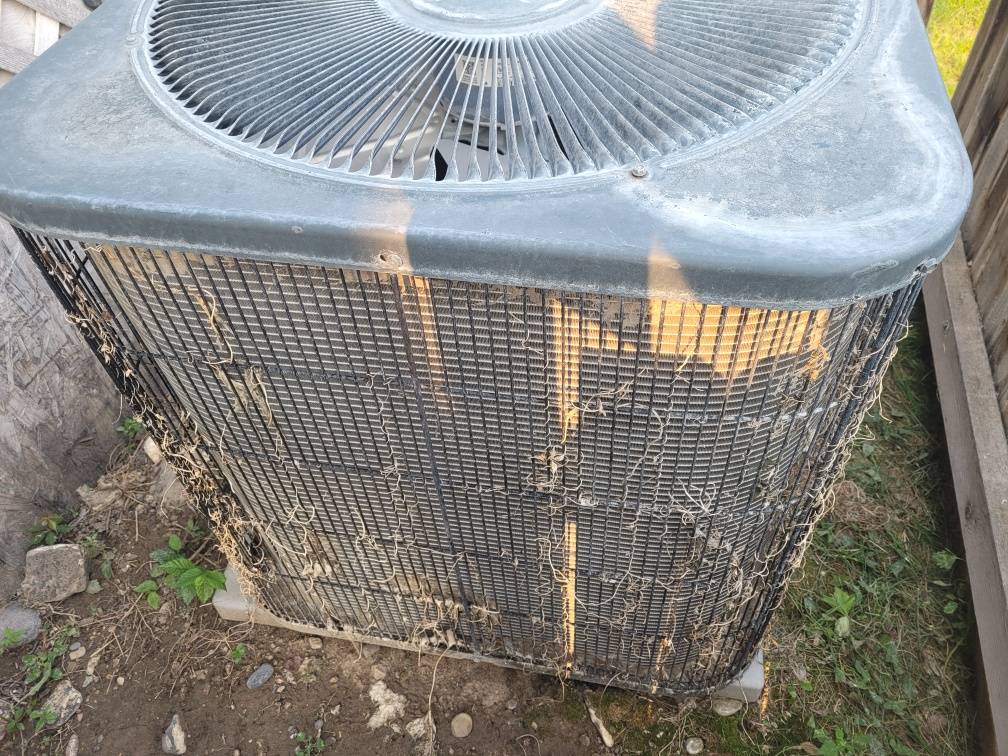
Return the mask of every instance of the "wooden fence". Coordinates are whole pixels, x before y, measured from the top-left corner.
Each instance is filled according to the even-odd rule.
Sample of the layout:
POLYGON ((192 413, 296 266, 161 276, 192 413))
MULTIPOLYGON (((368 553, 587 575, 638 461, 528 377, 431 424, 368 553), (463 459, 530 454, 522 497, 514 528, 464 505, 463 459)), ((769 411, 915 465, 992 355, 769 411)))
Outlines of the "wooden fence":
POLYGON ((70 28, 75 25, 87 15, 87 9, 81 0, 0 0, 0 86, 24 68, 53 44, 70 28))
MULTIPOLYGON (((974 200, 962 226, 962 239, 981 319, 1001 414, 1008 431, 1008 0, 991 0, 990 4, 953 97, 953 104, 974 170, 974 200)), ((928 18, 933 0, 919 0, 922 13, 928 18)))
MULTIPOLYGON (((1008 439, 1008 165, 1008 0, 991 0, 952 101, 974 170, 974 195, 958 240, 944 263, 926 280, 924 294, 929 330, 978 635, 978 732, 982 753, 1008 754, 1008 439)), ((922 13, 927 20, 933 0, 918 0, 922 13)))
POLYGON ((974 200, 962 228, 965 253, 970 269, 1002 416, 1008 429, 1008 0, 992 0, 955 94, 953 102, 974 169, 974 200))

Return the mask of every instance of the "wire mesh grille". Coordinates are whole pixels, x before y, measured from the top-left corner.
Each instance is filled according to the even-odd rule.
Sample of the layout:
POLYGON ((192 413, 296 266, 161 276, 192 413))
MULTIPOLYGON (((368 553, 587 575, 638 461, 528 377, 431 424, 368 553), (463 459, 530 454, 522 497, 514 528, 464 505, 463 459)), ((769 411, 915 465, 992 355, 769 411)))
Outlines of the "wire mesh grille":
POLYGON ((156 76, 187 114, 240 144, 297 163, 344 173, 429 181, 506 181, 590 173, 667 155, 739 128, 788 100, 827 70, 853 41, 865 0, 791 0, 785 3, 753 3, 748 0, 532 0, 512 4, 493 0, 245 0, 156 0, 148 22, 148 55, 156 76))
POLYGON ((21 234, 74 321, 103 360, 198 502, 215 519, 219 536, 270 611, 290 621, 432 648, 449 648, 562 675, 679 695, 710 691, 735 677, 750 659, 825 501, 851 435, 875 392, 919 287, 833 310, 791 312, 499 286, 54 240, 21 234))

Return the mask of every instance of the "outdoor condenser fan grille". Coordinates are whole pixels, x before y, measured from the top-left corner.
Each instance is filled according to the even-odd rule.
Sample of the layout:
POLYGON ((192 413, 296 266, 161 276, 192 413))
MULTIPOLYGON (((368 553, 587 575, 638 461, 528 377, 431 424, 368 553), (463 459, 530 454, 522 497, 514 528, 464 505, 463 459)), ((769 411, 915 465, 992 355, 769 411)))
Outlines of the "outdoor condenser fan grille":
POLYGON ((912 0, 343 0, 110 0, 0 93, 6 136, 0 144, 0 208, 215 530, 245 589, 278 619, 304 628, 484 659, 571 677, 682 696, 723 687, 747 665, 841 473, 848 443, 875 395, 925 274, 947 252, 969 199, 970 167, 912 0))
POLYGON ((556 0, 552 2, 353 0, 270 0, 244 3, 215 0, 160 0, 150 19, 150 60, 165 86, 189 112, 229 137, 282 157, 331 169, 413 179, 515 179, 581 173, 634 162, 681 149, 737 127, 783 102, 821 73, 846 45, 857 20, 858 0, 794 0, 756 5, 738 0, 669 0, 659 3, 630 0, 556 0), (420 14, 417 7, 435 11, 433 17, 420 14), (530 28, 537 33, 501 35, 530 28))

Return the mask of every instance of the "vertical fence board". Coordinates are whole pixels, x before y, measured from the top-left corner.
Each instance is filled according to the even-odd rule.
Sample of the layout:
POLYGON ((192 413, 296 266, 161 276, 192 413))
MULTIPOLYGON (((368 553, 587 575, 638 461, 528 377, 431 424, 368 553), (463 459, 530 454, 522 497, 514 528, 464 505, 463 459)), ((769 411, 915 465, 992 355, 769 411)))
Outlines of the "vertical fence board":
MULTIPOLYGON (((963 224, 962 234, 993 374, 1000 377, 1008 373, 1008 0, 991 0, 953 99, 955 110, 974 169, 974 198, 963 224)), ((1008 429, 1008 388, 996 380, 999 404, 1006 429, 1008 429)))

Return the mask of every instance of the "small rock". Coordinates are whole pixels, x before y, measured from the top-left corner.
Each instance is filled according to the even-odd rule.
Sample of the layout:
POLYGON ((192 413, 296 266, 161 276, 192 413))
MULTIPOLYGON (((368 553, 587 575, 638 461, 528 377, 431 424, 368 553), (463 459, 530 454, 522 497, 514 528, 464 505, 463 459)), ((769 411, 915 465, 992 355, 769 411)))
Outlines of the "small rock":
POLYGON ((7 605, 0 613, 0 637, 5 638, 9 644, 8 648, 13 648, 27 644, 35 640, 40 632, 41 620, 38 611, 26 608, 15 602, 7 605))
POLYGON ((82 695, 67 679, 60 681, 44 703, 42 708, 47 709, 55 715, 56 719, 50 726, 54 728, 59 728, 69 720, 79 709, 83 700, 82 695))
POLYGON ((316 650, 321 650, 323 646, 323 642, 321 638, 313 636, 309 638, 309 645, 311 649, 316 650))
POLYGON ((86 590, 88 582, 84 553, 80 546, 73 544, 59 544, 34 548, 25 555, 25 576, 21 586, 21 595, 26 601, 34 603, 50 603, 60 601, 68 597, 86 590))
POLYGON ((717 714, 724 717, 731 716, 739 712, 743 707, 743 702, 738 700, 719 698, 712 701, 712 709, 717 714))
POLYGON ((691 756, 696 756, 704 751, 704 741, 698 737, 689 737, 685 743, 685 752, 691 756))
POLYGON ((180 716, 176 713, 172 718, 161 739, 161 747, 163 752, 167 754, 181 755, 186 753, 185 733, 182 727, 180 716))
POLYGON ((79 738, 77 734, 73 734, 68 741, 65 750, 65 756, 78 756, 79 752, 79 738))
POLYGON ((451 721, 451 731, 453 736, 457 738, 466 738, 472 733, 473 727, 473 719, 469 714, 464 712, 456 715, 451 721))
POLYGON ((88 582, 86 589, 85 588, 86 592, 93 595, 101 592, 102 588, 100 581, 96 579, 93 579, 88 582))
POLYGON ((581 734, 580 739, 581 745, 585 748, 589 748, 591 744, 591 740, 589 736, 585 734, 581 734))
POLYGON ((260 688, 268 682, 272 677, 274 673, 274 669, 272 665, 268 663, 264 663, 254 670, 247 680, 246 685, 248 689, 254 690, 260 688))
POLYGON ((86 649, 78 644, 78 648, 74 649, 71 649, 68 655, 70 660, 76 660, 80 659, 84 657, 86 653, 86 649))
POLYGON ((144 440, 142 447, 149 460, 155 465, 159 465, 163 459, 163 455, 160 449, 152 437, 148 436, 144 440))
POLYGON ((116 682, 117 686, 123 686, 125 682, 125 678, 123 676, 119 676, 116 678, 116 682))
POLYGON ((507 702, 507 709, 510 711, 514 711, 518 706, 518 702, 516 699, 512 699, 507 702))
POLYGON ((425 715, 410 721, 405 727, 405 733, 415 741, 425 740, 429 738, 429 728, 431 724, 429 715, 425 715))

